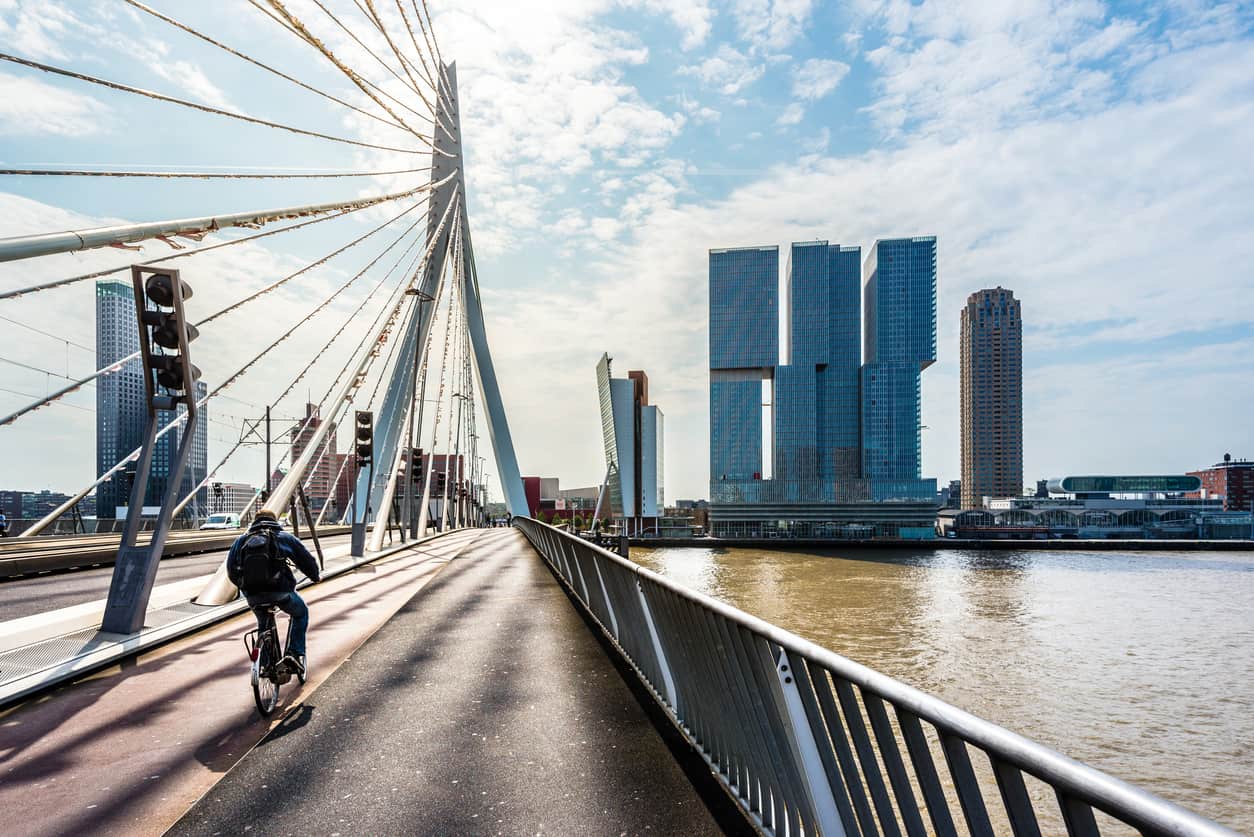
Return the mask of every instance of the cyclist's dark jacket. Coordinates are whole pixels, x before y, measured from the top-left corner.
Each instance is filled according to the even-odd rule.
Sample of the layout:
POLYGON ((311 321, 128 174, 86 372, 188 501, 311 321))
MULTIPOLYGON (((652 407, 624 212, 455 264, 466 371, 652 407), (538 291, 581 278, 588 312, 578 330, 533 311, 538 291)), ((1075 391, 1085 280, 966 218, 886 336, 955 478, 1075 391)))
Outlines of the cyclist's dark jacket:
POLYGON ((242 545, 254 534, 269 529, 275 533, 276 551, 280 560, 286 559, 280 571, 280 589, 257 591, 241 590, 251 604, 281 597, 296 590, 296 580, 287 562, 294 563, 301 572, 314 582, 320 581, 320 572, 317 562, 299 539, 287 532, 275 521, 262 519, 254 522, 245 534, 236 539, 229 552, 227 560, 227 572, 231 581, 238 586, 242 571, 240 564, 242 545))

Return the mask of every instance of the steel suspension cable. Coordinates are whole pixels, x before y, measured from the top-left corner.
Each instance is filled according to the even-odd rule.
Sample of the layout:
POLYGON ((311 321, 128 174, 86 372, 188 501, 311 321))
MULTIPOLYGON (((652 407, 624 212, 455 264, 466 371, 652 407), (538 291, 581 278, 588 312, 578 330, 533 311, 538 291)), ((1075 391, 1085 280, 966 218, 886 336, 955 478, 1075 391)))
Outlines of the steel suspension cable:
MULTIPOLYGON (((0 60, 6 61, 48 73, 74 79, 128 93, 250 123, 338 143, 399 153, 417 154, 425 151, 387 146, 356 140, 296 127, 255 117, 128 85, 79 72, 34 61, 0 51, 0 60)), ((431 147, 431 141, 411 128, 404 126, 415 136, 431 147)))
POLYGON ((189 26, 171 18, 137 0, 122 0, 132 6, 220 49, 238 57, 262 69, 320 96, 382 123, 403 130, 403 126, 358 107, 335 96, 303 82, 214 39, 189 26))
MULTIPOLYGON (((292 25, 305 40, 316 48, 334 65, 393 118, 428 146, 433 153, 441 153, 451 157, 437 148, 431 140, 411 127, 393 110, 385 104, 367 88, 360 76, 342 61, 324 44, 311 33, 303 23, 288 11, 281 0, 267 0, 270 6, 292 25)), ((317 0, 313 1, 320 7, 325 9, 317 0)))
POLYGON ((418 45, 412 24, 401 0, 394 0, 397 10, 400 15, 415 51, 421 65, 420 75, 426 83, 434 92, 436 96, 440 96, 440 86, 434 81, 434 77, 427 62, 426 57, 418 45))
POLYGON ((342 201, 152 222, 135 223, 54 233, 9 237, 0 239, 0 263, 44 256, 140 242, 155 239, 167 241, 172 237, 191 237, 232 227, 256 227, 273 221, 318 215, 350 209, 361 209, 420 193, 431 192, 457 175, 455 171, 440 181, 401 192, 342 201))
POLYGON ((226 179, 239 180, 262 179, 326 179, 399 175, 429 171, 428 167, 396 170, 352 172, 298 173, 213 172, 174 172, 96 169, 84 170, 20 168, 0 168, 0 176, 74 176, 97 177, 193 179, 226 179))
MULTIPOLYGON (((446 72, 445 67, 435 34, 434 27, 426 0, 421 0, 423 11, 425 12, 427 20, 426 25, 423 29, 424 34, 424 38, 428 37, 428 29, 429 31, 429 41, 437 63, 442 79, 448 90, 452 90, 452 86, 446 72)), ((415 4, 415 10, 417 13, 417 8, 415 4)), ((420 27, 422 25, 420 16, 420 27)), ((412 4, 416 0, 411 0, 412 4)))
MULTIPOLYGON (((341 293, 401 240, 397 239, 388 249, 379 254, 369 265, 338 289, 279 337, 214 389, 196 401, 196 407, 201 407, 220 392, 234 383, 278 345, 287 339, 302 325, 308 322, 335 299, 341 293)), ((70 508, 78 503, 89 492, 117 473, 129 462, 139 457, 142 450, 142 445, 123 458, 86 488, 55 509, 30 528, 24 531, 21 536, 26 537, 36 534, 70 508)), ((155 434, 154 441, 180 425, 186 420, 187 412, 177 414, 155 434)))
POLYGON ((438 110, 425 95, 419 87, 416 80, 410 70, 410 65, 408 61, 400 52, 374 6, 373 0, 364 0, 365 7, 362 6, 362 0, 354 0, 354 2, 373 23, 392 51, 409 81, 410 88, 414 90, 434 116, 438 118, 438 110))
MULTIPOLYGON (((212 244, 202 247, 184 250, 149 260, 145 260, 145 264, 149 265, 175 259, 188 257, 217 249, 263 238, 342 217, 365 208, 359 207, 297 223, 285 227, 212 244)), ((125 264, 117 267, 97 271, 28 287, 0 293, 0 300, 15 298, 28 294, 124 272, 130 270, 131 264, 125 264)), ((415 194, 415 190, 405 193, 398 193, 398 198, 415 194)))
MULTIPOLYGON (((404 258, 416 245, 419 239, 415 239, 406 249, 384 276, 368 293, 327 341, 314 353, 312 359, 305 365, 282 393, 269 406, 275 406, 294 390, 297 385, 330 348, 332 344, 342 336, 348 327, 391 276, 404 258)), ((245 436, 241 435, 228 452, 206 476, 204 480, 185 496, 175 508, 174 514, 178 513, 191 499, 226 463, 245 441, 245 436)), ((348 366, 347 361, 344 366, 333 380, 327 393, 319 403, 319 408, 342 377, 348 366)), ((297 433, 303 433, 310 421, 307 416, 297 433)), ((280 464, 292 453, 290 448, 280 459, 280 464)), ((353 353, 350 352, 349 362, 353 353)))
MULTIPOLYGON (((236 310, 285 284, 306 272, 326 262, 369 237, 420 206, 421 202, 417 203, 340 248, 295 272, 224 308, 195 324, 198 328, 236 310)), ((81 379, 75 380, 70 384, 44 398, 0 419, 0 427, 10 424, 22 416, 59 399, 85 385, 97 379, 119 371, 128 363, 139 358, 142 353, 138 350, 114 362, 81 379)))

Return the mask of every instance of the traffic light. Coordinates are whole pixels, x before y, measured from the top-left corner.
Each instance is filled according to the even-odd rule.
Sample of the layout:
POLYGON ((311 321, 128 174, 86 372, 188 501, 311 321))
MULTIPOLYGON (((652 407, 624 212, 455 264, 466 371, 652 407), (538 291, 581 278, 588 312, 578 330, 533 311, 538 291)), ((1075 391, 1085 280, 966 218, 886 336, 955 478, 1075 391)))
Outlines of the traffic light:
MULTIPOLYGON (((178 271, 150 272, 143 281, 143 292, 148 304, 140 304, 140 319, 144 333, 146 367, 150 376, 155 373, 157 385, 164 389, 164 393, 152 393, 152 404, 159 409, 171 409, 180 402, 191 403, 194 399, 194 384, 201 376, 201 370, 190 363, 188 345, 200 335, 195 326, 186 321, 183 303, 193 296, 192 288, 180 279, 178 271)), ((137 274, 135 284, 138 291, 139 278, 137 274)))
POLYGON ((446 488, 446 474, 443 470, 435 473, 436 479, 436 493, 443 494, 446 488))
POLYGON ((366 467, 372 463, 373 455, 373 414, 369 411, 355 411, 355 450, 359 467, 366 467))
POLYGON ((411 476, 413 484, 422 484, 424 477, 424 458, 422 448, 411 448, 411 476))

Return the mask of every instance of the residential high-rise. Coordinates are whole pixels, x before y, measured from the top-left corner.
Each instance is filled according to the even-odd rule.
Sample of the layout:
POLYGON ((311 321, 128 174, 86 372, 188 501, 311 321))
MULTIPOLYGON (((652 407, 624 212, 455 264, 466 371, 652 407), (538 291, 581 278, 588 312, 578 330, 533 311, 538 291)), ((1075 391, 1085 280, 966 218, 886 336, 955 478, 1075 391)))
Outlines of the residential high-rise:
MULTIPOLYGON (((664 418, 660 408, 648 403, 648 377, 642 370, 632 370, 627 378, 611 378, 611 358, 604 353, 597 366, 598 391, 600 402, 603 437, 606 455, 608 504, 601 513, 628 521, 627 528, 632 532, 646 531, 662 516, 664 508, 664 454, 663 450, 664 418)), ((552 491, 556 499, 558 489, 555 483, 552 491)))
POLYGON ((962 508, 982 508, 984 497, 1005 498, 1019 495, 1023 488, 1022 397, 1022 327, 1020 303, 1010 290, 999 287, 975 292, 970 295, 961 313, 960 358, 962 508))
MULTIPOLYGON (((126 363, 118 370, 102 377, 97 384, 97 474, 102 475, 143 443, 149 426, 142 361, 135 359, 126 363)), ((97 369, 112 366, 139 349, 139 338, 133 291, 131 282, 114 279, 101 279, 96 284, 97 369)), ((170 467, 181 440, 182 425, 160 437, 155 446, 144 502, 146 508, 159 507, 166 489, 170 467)), ((201 407, 191 454, 180 484, 180 496, 185 496, 205 479, 207 473, 208 405, 201 407)), ((97 488, 97 516, 102 519, 115 519, 118 508, 127 506, 133 473, 124 468, 97 488)), ((208 509, 208 486, 202 486, 186 512, 201 517, 208 509)), ((177 416, 173 411, 158 410, 157 425, 163 427, 177 416)), ((203 382, 196 382, 196 399, 202 399, 208 390, 203 382)), ((179 413, 186 409, 180 404, 179 413)))
POLYGON ((779 250, 777 246, 711 250, 709 256, 710 423, 711 431, 710 470, 713 496, 756 501, 766 467, 763 446, 763 404, 775 368, 779 362, 779 250))
POLYGON ((1199 498, 1222 498, 1224 511, 1254 511, 1254 462, 1244 459, 1235 459, 1229 454, 1225 454, 1222 462, 1217 463, 1210 468, 1193 472, 1189 472, 1189 476, 1197 476, 1201 481, 1201 491, 1192 493, 1188 496, 1199 498))
MULTIPOLYGON (((314 461, 316 465, 309 473, 305 486, 308 501, 313 512, 319 512, 327 501, 336 499, 336 478, 339 474, 342 461, 337 454, 336 430, 334 422, 320 449, 315 455, 314 461)), ((292 448, 290 460, 294 463, 302 456, 323 421, 320 416, 318 406, 307 402, 305 415, 289 432, 292 448)), ((333 508, 340 511, 344 508, 337 504, 333 508)))
POLYGON ((873 500, 923 500, 935 498, 935 481, 921 478, 921 372, 936 360, 936 238, 928 236, 875 241, 863 266, 864 361, 861 371, 862 476, 869 482, 873 500))

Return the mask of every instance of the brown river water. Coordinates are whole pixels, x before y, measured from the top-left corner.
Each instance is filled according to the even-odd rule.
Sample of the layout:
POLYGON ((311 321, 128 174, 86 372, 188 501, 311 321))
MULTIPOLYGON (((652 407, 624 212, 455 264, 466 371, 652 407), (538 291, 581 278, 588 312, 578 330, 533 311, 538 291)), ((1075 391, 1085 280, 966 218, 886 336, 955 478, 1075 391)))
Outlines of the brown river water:
POLYGON ((1254 835, 1254 553, 910 550, 852 549, 788 551, 740 548, 635 548, 631 560, 972 712, 1240 831, 1254 835))

